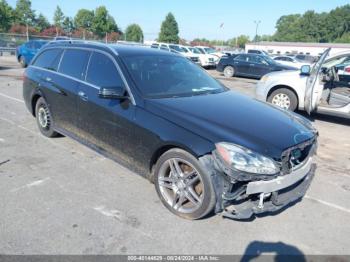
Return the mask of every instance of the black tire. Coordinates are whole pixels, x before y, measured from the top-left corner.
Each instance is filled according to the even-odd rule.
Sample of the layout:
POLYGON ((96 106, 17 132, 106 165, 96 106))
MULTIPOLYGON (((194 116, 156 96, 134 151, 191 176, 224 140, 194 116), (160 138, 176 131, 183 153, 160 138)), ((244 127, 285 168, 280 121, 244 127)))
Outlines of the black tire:
POLYGON ((47 104, 44 98, 40 97, 37 101, 35 109, 35 114, 37 122, 38 127, 40 131, 44 136, 49 137, 55 137, 59 134, 57 132, 53 130, 53 122, 51 113, 47 104), (45 117, 46 116, 46 123, 44 126, 42 119, 44 119, 45 117))
POLYGON ((24 56, 20 56, 19 58, 19 62, 22 68, 28 67, 27 66, 27 64, 24 56))
MULTIPOLYGON (((181 149, 176 148, 168 151, 163 154, 158 160, 155 167, 154 172, 154 181, 155 187, 159 197, 164 205, 173 213, 183 218, 193 220, 202 218, 213 210, 216 202, 216 198, 214 188, 210 176, 205 169, 195 157, 189 153, 181 149), (181 212, 174 207, 169 204, 163 195, 160 184, 161 174, 170 159, 176 159, 180 161, 182 160, 188 163, 195 168, 191 170, 197 172, 193 173, 200 177, 197 186, 192 185, 186 187, 182 192, 189 192, 188 188, 190 188, 197 191, 196 187, 199 186, 202 191, 200 197, 201 201, 198 202, 196 208, 193 212, 181 212)), ((172 192, 175 196, 177 195, 174 190, 167 189, 167 192, 172 192)), ((186 197, 185 204, 192 205, 192 201, 191 203, 186 197)), ((181 169, 183 169, 183 162, 182 165, 181 169)), ((172 185, 177 183, 171 183, 172 185)), ((176 191, 179 192, 180 190, 176 191)))
POLYGON ((223 74, 224 72, 224 76, 230 78, 228 77, 233 77, 235 74, 235 68, 232 66, 226 66, 224 69, 223 74))
POLYGON ((295 111, 297 109, 298 105, 298 99, 295 93, 289 89, 285 88, 281 88, 274 90, 269 96, 267 100, 268 102, 289 110, 291 111, 295 111), (276 102, 277 99, 278 100, 278 97, 284 97, 288 100, 287 101, 289 100, 289 104, 286 102, 282 102, 282 104, 279 104, 278 101, 276 102))

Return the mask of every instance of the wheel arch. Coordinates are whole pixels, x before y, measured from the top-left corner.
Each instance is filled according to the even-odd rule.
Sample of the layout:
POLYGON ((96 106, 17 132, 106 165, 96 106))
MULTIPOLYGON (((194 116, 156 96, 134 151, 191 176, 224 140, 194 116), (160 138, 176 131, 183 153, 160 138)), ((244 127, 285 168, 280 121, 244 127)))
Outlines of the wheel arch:
POLYGON ((276 85, 271 88, 268 92, 266 99, 266 102, 270 96, 275 90, 282 89, 282 88, 287 89, 293 92, 295 95, 297 99, 297 109, 299 106, 299 96, 295 89, 290 86, 286 85, 282 85, 283 84, 279 85, 276 85))
POLYGON ((198 159, 201 155, 197 153, 191 149, 186 146, 178 144, 179 143, 166 143, 168 144, 164 144, 158 147, 153 153, 149 163, 149 170, 153 177, 153 169, 157 162, 160 157, 166 152, 172 149, 181 149, 189 153, 198 159))

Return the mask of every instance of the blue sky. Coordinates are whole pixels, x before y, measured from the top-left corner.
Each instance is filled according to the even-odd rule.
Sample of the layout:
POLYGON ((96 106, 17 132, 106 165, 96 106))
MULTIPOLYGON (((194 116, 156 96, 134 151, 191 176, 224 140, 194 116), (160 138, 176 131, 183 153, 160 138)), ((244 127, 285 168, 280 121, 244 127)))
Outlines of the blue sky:
MULTIPOLYGON (((289 1, 273 0, 262 0, 238 1, 228 0, 224 1, 220 0, 153 0, 125 0, 121 1, 111 0, 58 0, 54 1, 44 0, 32 0, 32 8, 38 12, 42 12, 51 22, 56 5, 60 6, 66 16, 74 17, 79 8, 94 9, 100 5, 105 5, 115 19, 119 27, 125 29, 128 24, 132 23, 136 23, 140 24, 144 32, 145 40, 153 40, 157 35, 160 29, 160 25, 166 15, 170 10, 174 14, 179 25, 180 32, 180 36, 186 39, 191 40, 196 37, 204 37, 210 39, 227 39, 241 34, 245 34, 252 37, 255 33, 255 27, 254 20, 260 20, 259 34, 272 34, 275 30, 275 23, 280 16, 293 13, 302 13, 308 10, 314 10, 318 12, 328 11, 338 6, 348 4, 350 0, 308 0, 304 1, 300 0, 289 1), (218 27, 224 22, 223 28, 218 27)), ((8 0, 9 4, 15 6, 16 0, 8 0)))

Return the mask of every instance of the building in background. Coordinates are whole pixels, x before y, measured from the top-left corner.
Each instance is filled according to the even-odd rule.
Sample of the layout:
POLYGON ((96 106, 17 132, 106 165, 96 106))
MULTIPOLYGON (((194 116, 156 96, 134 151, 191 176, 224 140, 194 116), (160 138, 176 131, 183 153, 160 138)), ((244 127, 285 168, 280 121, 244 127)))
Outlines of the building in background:
POLYGON ((336 53, 347 50, 350 50, 350 44, 326 43, 312 43, 290 42, 259 42, 255 43, 247 43, 244 50, 254 49, 263 50, 271 54, 278 54, 282 55, 295 54, 303 54, 317 56, 323 53, 326 49, 330 47, 332 48, 331 53, 336 53))

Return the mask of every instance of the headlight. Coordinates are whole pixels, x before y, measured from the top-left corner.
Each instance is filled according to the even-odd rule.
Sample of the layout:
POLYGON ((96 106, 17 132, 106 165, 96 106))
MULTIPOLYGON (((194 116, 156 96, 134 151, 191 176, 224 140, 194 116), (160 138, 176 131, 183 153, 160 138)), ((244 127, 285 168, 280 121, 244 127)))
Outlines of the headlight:
POLYGON ((268 75, 264 75, 260 80, 262 82, 266 82, 269 78, 269 76, 268 75))
POLYGON ((279 172, 279 168, 274 160, 253 152, 250 150, 240 146, 228 143, 223 142, 221 143, 217 143, 216 146, 217 152, 224 162, 230 167, 237 170, 249 173, 260 174, 271 175, 275 174, 279 172))

